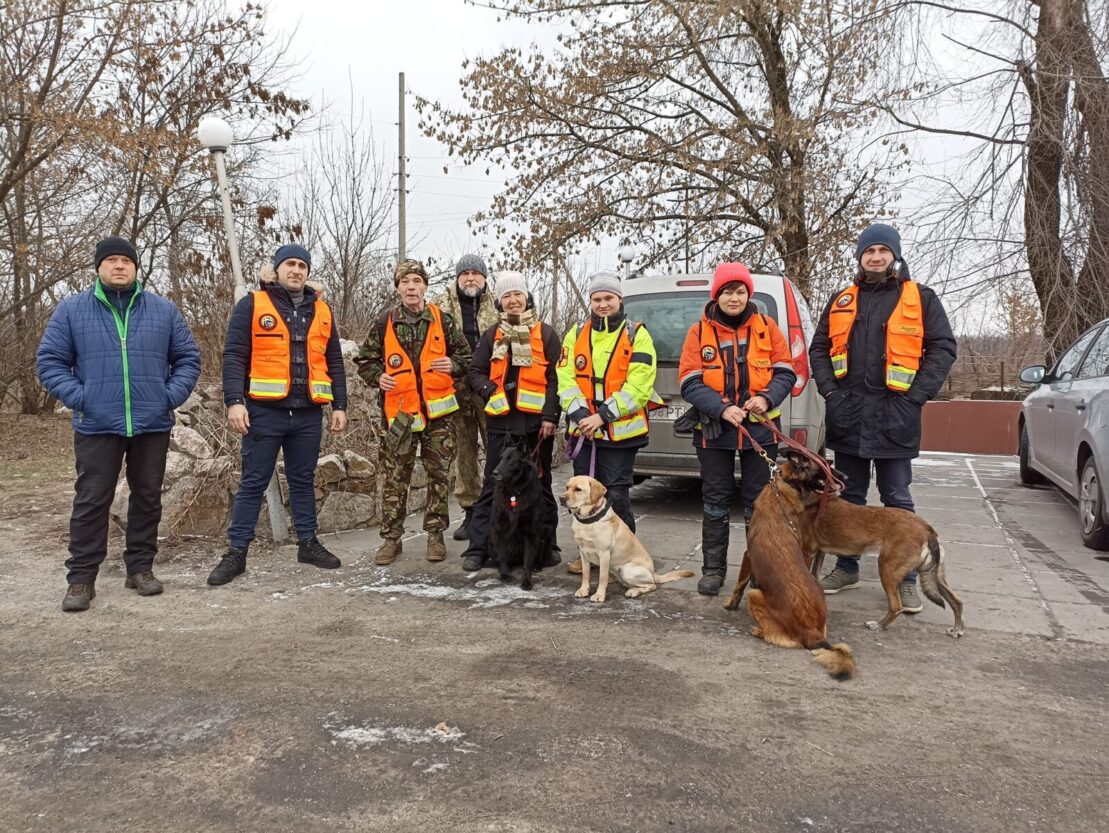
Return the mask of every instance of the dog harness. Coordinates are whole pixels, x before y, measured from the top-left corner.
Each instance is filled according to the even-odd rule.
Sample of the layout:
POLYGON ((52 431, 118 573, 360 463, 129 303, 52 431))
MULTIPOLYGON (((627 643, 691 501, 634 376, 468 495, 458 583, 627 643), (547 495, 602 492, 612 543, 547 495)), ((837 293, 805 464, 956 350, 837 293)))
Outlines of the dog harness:
POLYGON ((611 507, 611 499, 606 495, 604 503, 602 507, 596 514, 583 518, 575 516, 575 519, 579 522, 585 524, 590 524, 595 523, 602 519, 611 507))

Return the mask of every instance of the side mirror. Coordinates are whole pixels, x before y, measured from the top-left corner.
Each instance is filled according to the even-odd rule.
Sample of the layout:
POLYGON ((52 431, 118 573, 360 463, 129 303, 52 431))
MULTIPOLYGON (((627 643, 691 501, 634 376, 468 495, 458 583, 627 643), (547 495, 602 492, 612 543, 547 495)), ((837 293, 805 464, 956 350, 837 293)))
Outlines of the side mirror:
POLYGON ((1037 385, 1041 383, 1046 375, 1046 369, 1043 365, 1028 366, 1020 371, 1019 377, 1020 381, 1026 384, 1033 385, 1037 385))

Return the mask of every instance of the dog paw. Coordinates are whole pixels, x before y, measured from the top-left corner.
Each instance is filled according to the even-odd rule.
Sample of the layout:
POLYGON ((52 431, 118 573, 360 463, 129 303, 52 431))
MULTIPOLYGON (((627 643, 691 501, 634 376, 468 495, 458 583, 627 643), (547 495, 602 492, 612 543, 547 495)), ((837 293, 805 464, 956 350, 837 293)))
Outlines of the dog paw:
POLYGON ((753 626, 749 632, 750 636, 761 639, 763 637, 763 633, 762 629, 758 626, 753 626))
POLYGON ((879 630, 880 626, 879 622, 875 620, 871 620, 864 623, 865 628, 874 631, 879 630))
POLYGON ((953 627, 948 629, 947 633, 950 636, 957 639, 963 636, 965 632, 962 628, 957 628, 953 627))
POLYGON ((525 578, 520 584, 520 588, 525 591, 530 591, 533 589, 533 585, 531 581, 525 578))
POLYGON ((500 573, 499 577, 502 583, 506 583, 510 582, 512 577, 510 573, 500 573))
POLYGON ((577 590, 574 594, 576 598, 585 598, 589 596, 589 592, 588 588, 587 588, 577 590))
POLYGON ((597 603, 601 603, 605 602, 606 598, 605 594, 600 592, 596 592, 590 597, 591 601, 597 603))

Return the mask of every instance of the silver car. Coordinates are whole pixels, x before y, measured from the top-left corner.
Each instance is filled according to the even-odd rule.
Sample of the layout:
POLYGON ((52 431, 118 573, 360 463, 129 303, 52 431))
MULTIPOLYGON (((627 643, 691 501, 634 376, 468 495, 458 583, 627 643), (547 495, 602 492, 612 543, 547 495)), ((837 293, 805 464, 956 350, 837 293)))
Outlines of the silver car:
MULTIPOLYGON (((624 281, 624 306, 628 319, 644 323, 652 335, 658 358, 656 389, 667 406, 651 413, 649 445, 637 454, 634 471, 637 478, 655 475, 699 477, 699 465, 692 443, 692 432, 676 432, 674 423, 688 407, 680 393, 678 366, 686 335, 690 327, 699 321, 709 297, 712 274, 681 274, 665 277, 636 277, 624 281)), ((792 282, 782 276, 754 274, 752 300, 759 310, 775 320, 790 346, 797 373, 797 381, 789 398, 782 405, 781 428, 790 437, 814 450, 822 449, 824 441, 824 403, 810 377, 807 350, 814 328, 809 309, 802 295, 792 282)))
POLYGON ((1086 546, 1099 550, 1109 550, 1109 521, 1101 473, 1109 473, 1109 322, 1109 318, 1086 331, 1058 360, 1050 370, 1040 365, 1024 368, 1019 376, 1023 382, 1039 386, 1024 399, 1018 425, 1019 440, 1020 478, 1025 485, 1034 485, 1049 480, 1077 501, 1082 539, 1086 546))

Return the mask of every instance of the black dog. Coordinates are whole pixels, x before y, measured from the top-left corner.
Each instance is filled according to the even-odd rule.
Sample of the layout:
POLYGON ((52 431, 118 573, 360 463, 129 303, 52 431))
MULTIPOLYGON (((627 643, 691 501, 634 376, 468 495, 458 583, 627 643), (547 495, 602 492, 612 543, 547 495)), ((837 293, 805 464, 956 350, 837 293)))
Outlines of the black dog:
POLYGON ((498 564, 501 581, 508 582, 511 578, 510 570, 516 566, 523 566, 523 576, 520 586, 525 592, 532 589, 532 573, 541 571, 544 564, 552 563, 552 535, 544 516, 544 500, 540 480, 534 464, 527 454, 515 445, 508 445, 493 474, 495 480, 490 537, 491 554, 498 564))

